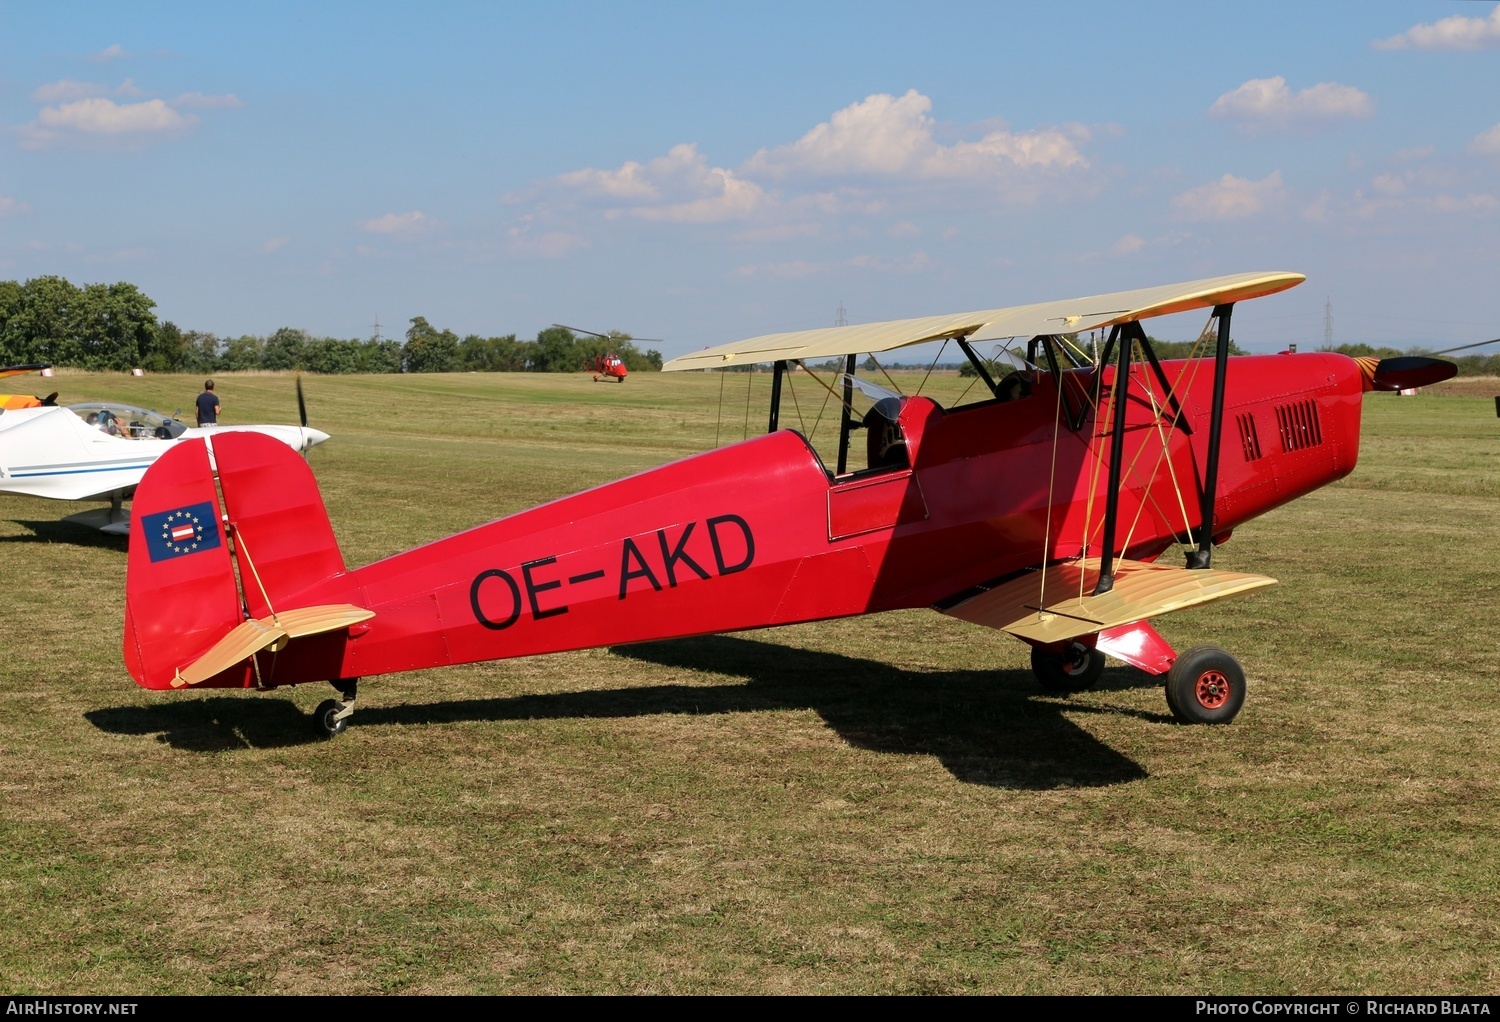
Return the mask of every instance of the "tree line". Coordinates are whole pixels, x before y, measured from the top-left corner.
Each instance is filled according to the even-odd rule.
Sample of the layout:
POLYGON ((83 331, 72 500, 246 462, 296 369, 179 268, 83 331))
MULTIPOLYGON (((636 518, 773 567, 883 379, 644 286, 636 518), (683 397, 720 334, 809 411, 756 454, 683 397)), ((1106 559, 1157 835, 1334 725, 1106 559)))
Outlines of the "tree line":
MULTIPOLYGON (((573 372, 585 369, 597 355, 615 351, 632 371, 660 370, 663 356, 654 349, 641 351, 627 333, 611 332, 607 338, 579 335, 564 327, 548 327, 528 341, 511 334, 497 337, 463 336, 436 328, 421 316, 411 319, 404 341, 375 337, 363 340, 315 337, 305 330, 283 327, 267 337, 249 335, 227 338, 156 320, 155 302, 130 283, 74 285, 59 276, 43 276, 24 282, 0 281, 0 365, 42 363, 93 370, 211 373, 242 370, 301 370, 318 373, 513 372, 573 372)), ((1500 375, 1500 353, 1453 356, 1461 375, 1500 375)), ((1341 344, 1329 350, 1352 356, 1386 357, 1426 353, 1418 347, 1406 351, 1363 344, 1341 344)), ((1178 358, 1187 356, 1196 343, 1151 339, 1159 358, 1178 358)), ((821 368, 839 372, 842 363, 834 359, 821 368)), ((956 366, 963 375, 975 372, 966 361, 956 366)), ((1231 341, 1231 354, 1243 354, 1231 341)))
POLYGON ((655 349, 640 350, 627 333, 612 332, 606 337, 580 335, 561 327, 548 327, 531 340, 521 340, 514 334, 499 337, 463 336, 434 327, 423 317, 412 318, 404 341, 384 338, 352 339, 313 336, 306 330, 284 327, 267 336, 222 337, 156 320, 155 302, 130 283, 74 285, 59 276, 45 276, 23 282, 0 281, 0 366, 39 363, 93 370, 172 372, 203 374, 244 370, 301 370, 318 373, 489 372, 575 372, 587 368, 596 356, 614 351, 631 371, 660 370, 663 356, 655 349))

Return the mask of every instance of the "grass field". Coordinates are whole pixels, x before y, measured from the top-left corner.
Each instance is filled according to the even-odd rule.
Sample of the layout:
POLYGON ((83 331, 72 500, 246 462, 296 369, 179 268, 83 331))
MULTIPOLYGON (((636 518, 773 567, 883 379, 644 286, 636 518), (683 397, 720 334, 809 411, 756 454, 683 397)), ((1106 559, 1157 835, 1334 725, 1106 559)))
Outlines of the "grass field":
MULTIPOLYGON (((1040 694, 1021 643, 926 611, 391 676, 366 682, 352 727, 333 742, 313 740, 309 714, 327 686, 266 693, 145 693, 121 666, 124 542, 57 522, 76 506, 0 495, 0 990, 10 993, 1493 993, 1500 985, 1500 657, 1500 381, 1466 382, 1410 398, 1368 397, 1362 463, 1352 477, 1239 529, 1215 565, 1273 575, 1281 586, 1158 621, 1175 645, 1221 644, 1241 658, 1251 682, 1246 710, 1227 728, 1175 726, 1152 678, 1113 664, 1095 691, 1065 699, 1040 694)), ((714 376, 639 374, 616 386, 577 375, 308 378, 312 422, 334 436, 311 456, 347 560, 354 565, 762 429, 769 377, 727 379, 736 396, 714 376)), ((61 375, 62 400, 110 398, 162 409, 189 408, 201 379, 61 375)), ((295 420, 290 376, 220 377, 225 422, 295 420)), ((799 380, 796 405, 811 428, 822 392, 799 380)), ((927 389, 950 399, 968 382, 943 376, 927 389)), ((816 439, 831 446, 836 425, 827 410, 816 439)))

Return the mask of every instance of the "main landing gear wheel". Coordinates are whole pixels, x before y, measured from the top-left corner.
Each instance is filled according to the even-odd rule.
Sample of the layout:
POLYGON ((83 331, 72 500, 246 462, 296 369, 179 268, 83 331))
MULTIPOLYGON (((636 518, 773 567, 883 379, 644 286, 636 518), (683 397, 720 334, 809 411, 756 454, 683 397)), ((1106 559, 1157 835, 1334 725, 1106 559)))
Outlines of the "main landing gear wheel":
POLYGON ((1078 643, 1071 643, 1065 651, 1056 652, 1033 646, 1031 652, 1032 669, 1041 686, 1049 692, 1067 694, 1085 691, 1093 686, 1101 675, 1105 666, 1105 655, 1101 652, 1078 643))
POLYGON ((358 678, 333 680, 329 683, 339 691, 341 698, 326 700, 319 704, 313 715, 314 730, 321 737, 331 739, 345 730, 352 715, 357 694, 358 678))
POLYGON ((1227 651, 1214 647, 1198 647, 1188 651, 1179 657, 1168 673, 1165 689, 1168 705, 1176 719, 1186 724, 1227 724, 1233 720, 1243 705, 1246 693, 1245 675, 1239 663, 1227 651))

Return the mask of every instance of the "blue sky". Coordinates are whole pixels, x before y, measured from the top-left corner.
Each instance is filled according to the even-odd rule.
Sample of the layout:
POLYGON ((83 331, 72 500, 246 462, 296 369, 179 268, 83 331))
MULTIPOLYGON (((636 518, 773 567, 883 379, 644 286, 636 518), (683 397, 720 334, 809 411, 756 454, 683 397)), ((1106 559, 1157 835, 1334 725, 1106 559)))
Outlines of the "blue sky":
MULTIPOLYGON (((413 315, 460 333, 532 335, 553 321, 652 338, 667 356, 753 334, 831 325, 841 302, 851 323, 1019 304, 1248 270, 1298 270, 1308 283, 1239 311, 1235 336, 1252 350, 1323 343, 1325 302, 1332 302, 1334 342, 1451 345, 1500 335, 1500 4, 1364 3, 779 4, 563 3, 257 5, 0 3, 0 280, 60 274, 76 282, 130 280, 156 300, 161 318, 228 336, 292 326, 338 337, 400 336, 413 315)), ((1191 337, 1198 320, 1157 331, 1191 337)))

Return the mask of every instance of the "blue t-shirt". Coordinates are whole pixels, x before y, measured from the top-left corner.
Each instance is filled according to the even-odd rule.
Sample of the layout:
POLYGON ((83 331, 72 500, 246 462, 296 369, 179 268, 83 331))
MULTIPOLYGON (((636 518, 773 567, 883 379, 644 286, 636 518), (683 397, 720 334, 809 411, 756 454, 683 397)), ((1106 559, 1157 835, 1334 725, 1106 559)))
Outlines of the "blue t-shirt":
POLYGON ((199 394, 196 400, 197 410, 197 421, 199 425, 216 424, 217 410, 220 405, 215 394, 209 390, 199 394))

